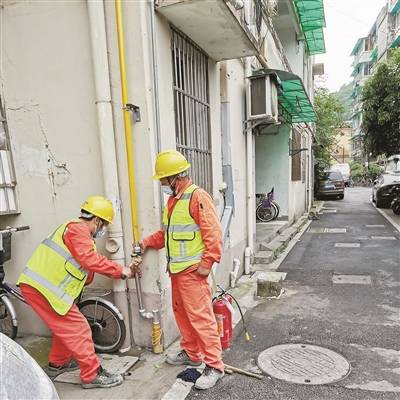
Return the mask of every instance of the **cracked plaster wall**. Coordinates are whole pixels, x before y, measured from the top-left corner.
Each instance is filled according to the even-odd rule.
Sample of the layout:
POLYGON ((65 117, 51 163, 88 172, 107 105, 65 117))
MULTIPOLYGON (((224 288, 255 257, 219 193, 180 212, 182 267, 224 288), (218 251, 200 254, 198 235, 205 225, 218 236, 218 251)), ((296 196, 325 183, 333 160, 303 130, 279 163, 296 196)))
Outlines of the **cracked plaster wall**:
MULTIPOLYGON (((78 216, 79 208, 84 198, 91 194, 103 192, 101 160, 97 132, 96 110, 94 104, 94 88, 86 7, 85 2, 38 2, 4 1, 0 10, 1 26, 1 85, 11 139, 17 182, 17 190, 21 214, 17 216, 0 217, 0 225, 31 225, 31 231, 13 235, 13 257, 7 272, 7 280, 14 283, 35 246, 59 224, 70 218, 78 216)), ((45 331, 30 311, 18 305, 22 324, 21 329, 32 328, 35 334, 45 331)))

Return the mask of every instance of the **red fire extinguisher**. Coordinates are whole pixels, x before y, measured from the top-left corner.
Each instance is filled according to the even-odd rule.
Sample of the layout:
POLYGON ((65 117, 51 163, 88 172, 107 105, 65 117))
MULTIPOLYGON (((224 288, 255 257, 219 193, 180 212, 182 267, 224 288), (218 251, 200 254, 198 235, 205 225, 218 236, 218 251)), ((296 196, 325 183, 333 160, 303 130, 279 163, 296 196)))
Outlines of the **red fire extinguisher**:
POLYGON ((213 309, 217 323, 218 328, 218 332, 220 337, 222 349, 226 349, 230 347, 230 342, 232 338, 232 319, 233 311, 232 302, 232 298, 228 293, 224 293, 213 300, 213 309))

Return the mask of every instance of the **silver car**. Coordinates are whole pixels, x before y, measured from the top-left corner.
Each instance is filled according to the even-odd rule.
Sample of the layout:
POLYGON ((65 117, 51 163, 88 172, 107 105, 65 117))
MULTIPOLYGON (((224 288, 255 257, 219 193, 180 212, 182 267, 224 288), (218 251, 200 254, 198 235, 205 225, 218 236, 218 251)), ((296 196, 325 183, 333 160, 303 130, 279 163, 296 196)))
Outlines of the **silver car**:
POLYGON ((389 208, 394 196, 393 189, 395 186, 400 184, 400 155, 396 155, 390 157, 387 162, 384 172, 375 180, 374 185, 372 189, 372 200, 378 208, 389 208))

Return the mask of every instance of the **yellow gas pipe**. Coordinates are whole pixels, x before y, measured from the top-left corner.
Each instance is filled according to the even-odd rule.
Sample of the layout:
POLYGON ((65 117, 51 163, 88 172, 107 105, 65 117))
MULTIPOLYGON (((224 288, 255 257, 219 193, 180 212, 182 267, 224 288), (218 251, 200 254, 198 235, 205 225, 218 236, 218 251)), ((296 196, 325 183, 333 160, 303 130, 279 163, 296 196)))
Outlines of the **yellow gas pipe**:
MULTIPOLYGON (((131 220, 133 231, 134 241, 140 241, 138 225, 136 193, 136 184, 134 164, 133 153, 132 130, 131 121, 131 111, 127 108, 128 102, 128 90, 126 68, 125 46, 123 25, 122 8, 122 0, 115 0, 116 20, 118 39, 119 60, 120 68, 121 84, 123 111, 124 120, 125 136, 129 184, 131 215, 131 220)), ((158 313, 153 312, 152 339, 153 353, 161 353, 163 349, 161 342, 162 333, 158 313)), ((141 290, 140 286, 139 277, 135 276, 136 281, 137 291, 141 290)))

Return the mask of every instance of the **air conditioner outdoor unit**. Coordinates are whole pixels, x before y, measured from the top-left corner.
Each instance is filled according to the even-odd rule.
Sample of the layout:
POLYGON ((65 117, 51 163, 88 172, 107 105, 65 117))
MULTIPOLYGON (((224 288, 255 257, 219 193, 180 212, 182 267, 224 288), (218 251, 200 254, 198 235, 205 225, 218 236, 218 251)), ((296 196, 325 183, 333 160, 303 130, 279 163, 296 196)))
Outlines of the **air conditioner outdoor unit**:
POLYGON ((249 119, 254 120, 265 120, 266 123, 278 123, 278 94, 277 79, 275 75, 271 74, 265 75, 257 75, 250 77, 250 93, 249 97, 250 101, 249 108, 249 119))

